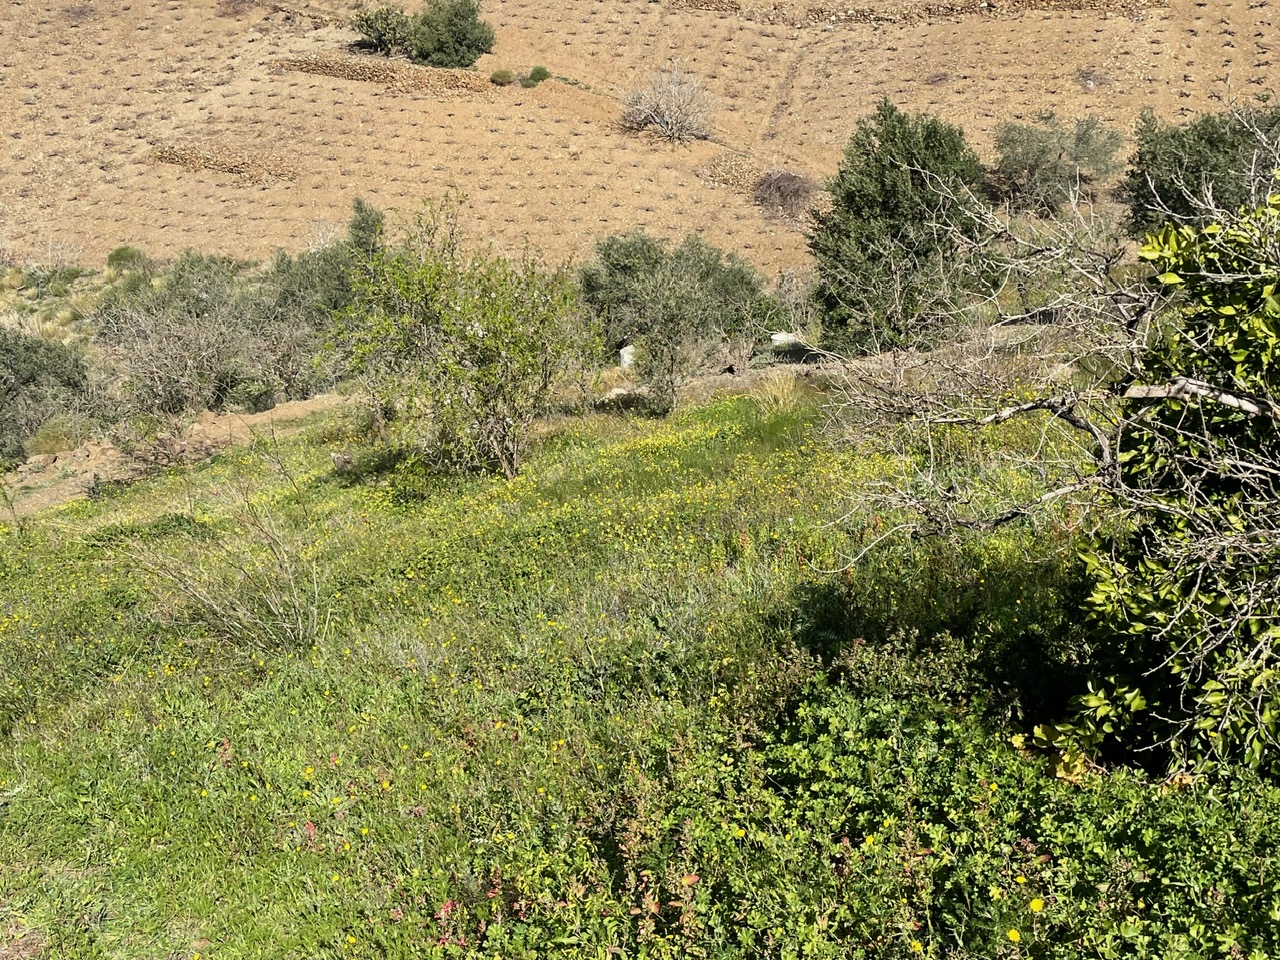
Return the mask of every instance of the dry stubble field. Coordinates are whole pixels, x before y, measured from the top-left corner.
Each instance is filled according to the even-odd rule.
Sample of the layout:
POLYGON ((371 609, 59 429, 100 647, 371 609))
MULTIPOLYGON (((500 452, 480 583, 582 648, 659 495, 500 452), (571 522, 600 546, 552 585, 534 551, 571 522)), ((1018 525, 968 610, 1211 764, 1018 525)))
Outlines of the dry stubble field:
POLYGON ((694 230, 771 272, 803 263, 804 237, 755 208, 743 187, 752 172, 780 166, 822 178, 832 174, 855 120, 884 95, 906 108, 931 110, 965 126, 980 149, 988 149, 995 124, 1052 109, 1066 118, 1088 112, 1127 128, 1145 105, 1170 120, 1280 86, 1279 0, 968 0, 876 0, 838 11, 782 5, 760 10, 727 0, 489 0, 483 10, 497 29, 498 45, 471 73, 436 74, 355 54, 344 22, 354 4, 256 6, 246 0, 10 0, 0 18, 0 240, 18 258, 99 261, 114 247, 130 243, 161 257, 191 247, 246 256, 306 247, 346 220, 352 198, 361 195, 404 221, 424 199, 457 187, 470 199, 465 218, 476 232, 513 251, 526 242, 552 259, 582 257, 601 236, 639 226, 670 236, 694 230), (720 101, 714 140, 678 147, 619 130, 620 99, 674 58, 704 77, 720 101), (544 63, 558 79, 531 90, 488 84, 493 69, 524 70, 544 63))

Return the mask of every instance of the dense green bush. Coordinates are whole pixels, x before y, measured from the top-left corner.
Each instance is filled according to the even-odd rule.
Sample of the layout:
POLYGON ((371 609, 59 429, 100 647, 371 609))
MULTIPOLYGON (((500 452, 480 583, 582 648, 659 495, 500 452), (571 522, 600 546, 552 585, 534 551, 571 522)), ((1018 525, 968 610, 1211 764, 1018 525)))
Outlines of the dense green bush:
POLYGON ((107 256, 106 263, 108 267, 118 271, 144 270, 150 267, 150 259, 140 249, 125 245, 112 250, 107 256))
POLYGON ((777 304, 763 290, 759 277, 750 266, 732 254, 725 254, 691 234, 679 245, 671 249, 665 241, 639 230, 609 237, 597 244, 596 260, 579 271, 583 298, 602 323, 606 343, 613 351, 626 344, 635 344, 640 350, 639 366, 642 378, 653 392, 655 404, 660 411, 670 410, 678 385, 697 367, 699 355, 723 346, 749 345, 760 335, 777 304))
POLYGON ((435 67, 452 68, 470 68, 479 57, 491 51, 496 38, 492 26, 481 18, 479 0, 432 0, 413 17, 406 46, 407 54, 416 62, 435 67))
POLYGON ((1041 117, 1035 125, 1007 122, 1000 125, 996 132, 997 161, 991 175, 996 192, 1016 208, 1050 216, 1076 196, 1088 199, 1094 186, 1120 169, 1116 156, 1123 140, 1119 132, 1106 127, 1095 117, 1085 117, 1068 127, 1050 113, 1041 117))
POLYGON ((26 453, 26 445, 45 422, 78 406, 88 386, 89 372, 84 357, 74 348, 23 333, 0 325, 0 467, 22 459, 26 453))
POLYGON ((1063 782, 958 711, 941 709, 922 699, 861 697, 833 690, 812 697, 797 708, 794 722, 756 750, 708 751, 678 774, 669 799, 646 794, 636 806, 663 827, 651 833, 636 829, 646 843, 634 869, 651 872, 664 926, 673 939, 692 924, 675 924, 678 913, 696 922, 697 940, 740 955, 843 957, 857 943, 868 957, 1192 957, 1212 954, 1226 937, 1246 956, 1270 956, 1280 945, 1272 914, 1280 903, 1280 883, 1274 877, 1280 792, 1249 777, 1177 790, 1129 773, 1084 778, 1078 785, 1063 782), (699 880, 687 897, 678 884, 690 873, 699 880))
POLYGON ((345 238, 293 256, 281 251, 276 254, 262 277, 265 308, 272 320, 283 321, 291 318, 304 321, 304 326, 317 330, 325 328, 334 313, 349 305, 353 295, 353 272, 383 247, 384 214, 356 197, 345 238))
POLYGON ((551 77, 550 71, 544 66, 540 65, 536 65, 530 71, 527 78, 535 84, 545 81, 551 77))
POLYGON ((646 289, 659 275, 674 274, 694 289, 695 296, 683 312, 681 333, 729 337, 757 332, 751 327, 769 308, 769 300, 754 269, 735 255, 725 253, 692 234, 673 249, 665 240, 637 229, 627 234, 613 235, 597 243, 596 260, 580 269, 580 280, 584 299, 602 320, 608 347, 613 350, 646 333, 655 325, 646 289))
POLYGON ((927 331, 931 307, 946 309, 940 276, 956 246, 956 231, 965 231, 965 200, 981 179, 981 166, 960 128, 928 115, 909 115, 884 99, 873 115, 859 120, 836 177, 828 184, 830 208, 815 217, 809 240, 817 271, 817 299, 823 311, 827 342, 836 349, 853 352, 874 352, 903 344, 927 331))
POLYGON ((384 6, 373 9, 358 12, 351 17, 351 28, 362 34, 366 45, 379 53, 388 54, 405 50, 409 42, 411 34, 411 19, 400 7, 384 6))
POLYGON ((1205 188, 1210 190, 1214 206, 1229 213, 1265 197, 1280 152, 1280 107, 1251 106, 1201 115, 1184 125, 1161 123, 1152 111, 1143 112, 1136 131, 1137 146, 1124 187, 1133 233, 1139 237, 1172 219, 1183 222, 1196 222, 1205 219, 1205 188))
POLYGON ((514 72, 508 69, 500 69, 492 72, 490 76, 490 82, 497 86, 508 86, 515 82, 516 78, 514 72))
POLYGON ((435 67, 450 68, 470 68, 479 57, 491 51, 495 38, 492 26, 480 18, 480 0, 432 0, 412 16, 397 7, 386 6, 355 14, 351 21, 352 28, 363 35, 365 44, 382 54, 403 53, 415 62, 435 67))
POLYGON ((1166 227, 1141 250, 1159 274, 1157 282, 1178 295, 1178 311, 1142 357, 1142 381, 1153 386, 1124 401, 1117 499, 1132 521, 1132 532, 1103 543, 1092 559, 1096 583, 1090 610, 1111 635, 1127 674, 1102 680, 1082 704, 1081 725, 1087 737, 1097 739, 1097 721, 1113 712, 1110 732, 1130 746, 1173 740, 1175 763, 1245 759, 1275 772, 1280 734, 1280 658, 1276 646, 1280 569, 1275 520, 1280 509, 1280 405, 1280 380, 1274 359, 1280 347, 1280 194, 1264 206, 1220 225, 1166 227), (1115 709, 1123 688, 1125 711, 1115 709))

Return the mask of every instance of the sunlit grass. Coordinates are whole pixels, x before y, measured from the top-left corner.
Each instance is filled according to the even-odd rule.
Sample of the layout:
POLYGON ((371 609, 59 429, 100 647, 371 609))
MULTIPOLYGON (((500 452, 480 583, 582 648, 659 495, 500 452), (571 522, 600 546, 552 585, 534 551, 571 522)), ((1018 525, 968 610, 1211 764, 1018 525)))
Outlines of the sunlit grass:
MULTIPOLYGON (((848 558, 902 521, 875 494, 909 481, 926 459, 901 437, 836 449, 821 439, 812 398, 774 390, 691 407, 664 421, 593 416, 549 425, 518 480, 434 475, 412 461, 362 450, 340 413, 289 439, 266 440, 0 531, 0 939, 37 936, 46 957, 217 958, 944 956, 962 936, 968 956, 1034 949, 1044 956, 1116 955, 1129 940, 1139 896, 1157 952, 1191 942, 1183 928, 1211 917, 1243 942, 1265 945, 1255 910, 1280 798, 1257 783, 1176 793, 1134 774, 1055 782, 1050 761, 1018 752, 1008 741, 1015 709, 1051 709, 1080 646, 1068 530, 1016 526, 969 540, 890 539, 851 566, 848 558), (1201 883, 1235 884, 1241 896, 1217 906, 1193 893, 1201 883), (1111 904, 1096 891, 1121 882, 1143 892, 1111 904), (358 470, 335 473, 330 452, 357 451, 358 470)), ((993 499, 1023 484, 1000 445, 1041 442, 1011 434, 985 442, 943 437, 993 499)))

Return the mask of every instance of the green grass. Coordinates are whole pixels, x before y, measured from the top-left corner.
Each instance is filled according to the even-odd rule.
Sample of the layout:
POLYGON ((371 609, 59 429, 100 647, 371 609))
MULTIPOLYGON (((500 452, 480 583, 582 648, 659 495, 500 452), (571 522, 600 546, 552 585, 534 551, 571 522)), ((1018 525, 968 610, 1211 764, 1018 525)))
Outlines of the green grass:
POLYGON ((836 481, 835 463, 816 446, 793 442, 805 428, 799 416, 763 421, 737 400, 663 426, 607 420, 571 425, 550 438, 540 459, 514 484, 478 478, 439 489, 409 473, 386 482, 348 486, 330 472, 322 443, 288 443, 272 459, 252 449, 126 491, 103 503, 80 503, 6 538, 0 616, 4 663, 0 717, 11 729, 0 763, 5 816, 0 831, 0 898, 63 949, 150 957, 190 951, 202 936, 235 953, 305 952, 343 943, 393 898, 386 881, 420 859, 421 892, 396 892, 408 907, 429 890, 436 907, 448 897, 445 868, 481 837, 498 850, 509 818, 555 820, 572 839, 575 819, 604 804, 625 762, 663 758, 650 736, 676 737, 704 723, 718 695, 758 667, 713 621, 728 622, 803 569, 804 555, 832 556, 816 490, 836 481), (246 512, 271 518, 280 549, 318 578, 303 599, 324 608, 330 623, 322 639, 268 634, 250 643, 173 586, 175 577, 234 595, 244 570, 276 559, 245 522, 246 512), (102 901, 104 919, 79 922, 85 897, 102 901), (288 932, 302 905, 312 919, 306 932, 288 932))
POLYGON ((1052 763, 1013 750, 989 658, 1025 647, 1047 667, 1069 634, 1069 573, 1029 554, 1050 535, 1014 529, 968 545, 902 544, 842 573, 849 550, 883 524, 864 494, 909 465, 883 450, 833 451, 817 438, 815 411, 800 403, 770 412, 743 397, 720 399, 662 422, 590 417, 552 428, 518 479, 439 478, 407 460, 350 478, 332 472, 328 452, 350 447, 341 421, 224 456, 0 531, 0 937, 38 931, 47 957, 305 957, 912 956, 943 956, 948 944, 971 956, 1173 955, 1225 935, 1274 957, 1263 911, 1274 895, 1275 789, 1259 784, 1246 800, 1207 784, 1178 794, 1133 773, 1071 786, 1051 778, 1052 763), (1147 952, 1119 953, 1137 916, 1147 952), (1205 868, 1224 895, 1190 894, 1205 868))

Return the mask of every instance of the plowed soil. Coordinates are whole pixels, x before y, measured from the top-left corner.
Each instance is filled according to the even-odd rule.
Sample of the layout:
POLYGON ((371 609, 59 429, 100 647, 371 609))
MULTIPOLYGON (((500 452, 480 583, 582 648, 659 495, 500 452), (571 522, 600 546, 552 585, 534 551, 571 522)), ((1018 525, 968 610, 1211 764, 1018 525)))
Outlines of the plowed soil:
POLYGON ((362 196, 404 223, 425 199, 459 189, 469 198, 464 218, 475 233, 513 251, 527 245, 552 259, 583 257, 601 236, 639 226, 673 237, 694 230, 771 272, 804 263, 803 235, 753 206, 748 189, 754 173, 779 166, 822 179, 833 172, 855 121, 885 95, 909 110, 927 109, 965 126, 980 150, 989 150, 994 126, 1003 119, 1028 119, 1049 108, 1066 118, 1092 113, 1128 131, 1142 107, 1174 120, 1280 86, 1280 0, 911 0, 868 0, 856 5, 751 4, 748 0, 488 0, 483 10, 497 30, 498 46, 470 72, 431 71, 360 54, 345 23, 352 4, 258 6, 243 0, 124 0, 120 3, 10 0, 0 20, 0 240, 15 258, 100 262, 113 247, 130 243, 160 257, 191 247, 252 257, 320 242, 346 221, 353 197, 362 196), (673 59, 704 78, 719 100, 715 139, 681 147, 625 132, 617 124, 622 97, 673 59), (533 89, 491 86, 486 78, 496 68, 524 71, 544 63, 556 78, 533 89))

